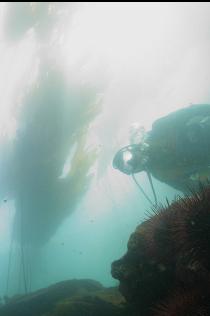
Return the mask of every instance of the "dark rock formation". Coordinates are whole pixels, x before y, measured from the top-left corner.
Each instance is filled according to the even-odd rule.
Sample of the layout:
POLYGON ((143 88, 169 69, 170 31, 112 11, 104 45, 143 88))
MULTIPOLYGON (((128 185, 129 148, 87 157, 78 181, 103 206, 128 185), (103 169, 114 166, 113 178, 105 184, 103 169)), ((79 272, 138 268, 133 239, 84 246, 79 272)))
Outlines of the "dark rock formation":
POLYGON ((146 316, 155 315, 188 315, 188 310, 190 315, 209 315, 210 313, 210 296, 210 187, 202 187, 199 192, 184 198, 179 198, 171 204, 153 211, 148 219, 139 225, 129 239, 127 253, 119 260, 112 263, 112 276, 120 281, 119 289, 130 306, 130 314, 146 316), (184 288, 183 300, 180 300, 180 293, 184 288), (191 306, 192 302, 196 312, 193 314, 191 306), (201 299, 193 299, 197 294, 201 299))
POLYGON ((67 281, 63 281, 44 289, 42 289, 28 295, 18 296, 9 299, 7 303, 0 308, 0 316, 64 316, 70 315, 73 316, 82 316, 80 315, 89 316, 115 316, 122 315, 124 300, 116 288, 105 288, 98 282, 91 280, 71 280, 67 281))
POLYGON ((202 287, 198 286, 191 289, 180 289, 174 292, 170 297, 166 299, 155 307, 153 315, 156 316, 195 316, 200 315, 205 316, 209 315, 210 307, 210 293, 209 288, 202 287))

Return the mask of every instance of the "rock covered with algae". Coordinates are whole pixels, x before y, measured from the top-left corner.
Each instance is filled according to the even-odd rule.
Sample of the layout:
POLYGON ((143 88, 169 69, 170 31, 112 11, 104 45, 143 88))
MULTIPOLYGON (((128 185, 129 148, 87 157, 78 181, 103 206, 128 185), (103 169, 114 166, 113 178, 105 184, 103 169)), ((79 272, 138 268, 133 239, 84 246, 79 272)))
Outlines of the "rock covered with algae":
POLYGON ((41 289, 35 292, 26 295, 18 296, 9 299, 7 303, 0 308, 0 316, 65 316, 69 315, 74 316, 79 316, 83 315, 88 316, 99 316, 97 315, 106 316, 106 315, 115 316, 122 315, 124 299, 116 288, 104 288, 99 282, 88 279, 78 280, 74 280, 62 281, 47 288, 41 289))

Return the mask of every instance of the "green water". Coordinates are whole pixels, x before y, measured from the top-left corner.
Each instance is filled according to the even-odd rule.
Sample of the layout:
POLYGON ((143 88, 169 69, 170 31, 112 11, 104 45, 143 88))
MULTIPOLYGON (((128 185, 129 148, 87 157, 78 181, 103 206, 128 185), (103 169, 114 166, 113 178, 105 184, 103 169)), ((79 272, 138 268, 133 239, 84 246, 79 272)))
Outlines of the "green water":
MULTIPOLYGON (((154 120, 175 110, 194 103, 210 103, 209 82, 209 55, 210 45, 208 36, 210 5, 195 3, 183 4, 165 3, 118 3, 31 3, 20 2, 1 4, 0 29, 0 191, 0 296, 29 292, 63 280, 78 278, 89 278, 97 280, 106 286, 119 284, 111 276, 111 263, 126 252, 128 238, 138 224, 146 218, 145 212, 152 207, 138 189, 131 178, 112 168, 112 159, 117 150, 128 143, 129 129, 133 122, 138 122, 149 130, 154 120)), ((153 178, 158 201, 165 203, 167 197, 170 202, 179 192, 153 178)), ((138 180, 152 199, 152 192, 146 174, 138 174, 138 180)))

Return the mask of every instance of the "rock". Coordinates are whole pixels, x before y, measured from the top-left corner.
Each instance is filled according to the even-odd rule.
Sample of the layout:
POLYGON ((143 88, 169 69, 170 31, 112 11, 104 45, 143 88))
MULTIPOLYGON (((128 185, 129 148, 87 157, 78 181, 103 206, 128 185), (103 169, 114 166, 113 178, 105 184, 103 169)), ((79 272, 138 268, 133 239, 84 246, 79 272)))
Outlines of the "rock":
POLYGON ((119 314, 123 307, 124 300, 116 288, 105 289, 99 282, 87 279, 83 280, 72 280, 60 282, 47 288, 42 289, 30 294, 11 298, 8 303, 0 307, 0 316, 55 316, 68 315, 77 316, 81 315, 90 316, 88 315, 94 316, 99 315, 103 316, 107 315, 114 316, 121 315, 119 314))
POLYGON ((202 316, 210 315, 210 306, 206 302, 210 301, 210 191, 210 187, 201 187, 199 192, 195 192, 190 196, 183 198, 179 198, 169 205, 160 207, 152 211, 150 217, 136 228, 135 232, 131 234, 128 242, 126 254, 120 259, 112 263, 112 276, 120 281, 119 290, 126 300, 130 309, 130 314, 138 316, 173 315, 197 315, 202 311, 202 316), (190 305, 191 293, 195 294, 198 287, 199 289, 199 295, 203 297, 205 292, 205 300, 196 300, 195 307, 198 314, 192 314, 190 305), (185 288, 183 304, 179 303, 179 295, 176 294, 185 288), (158 310, 156 306, 169 306, 163 312, 158 310))

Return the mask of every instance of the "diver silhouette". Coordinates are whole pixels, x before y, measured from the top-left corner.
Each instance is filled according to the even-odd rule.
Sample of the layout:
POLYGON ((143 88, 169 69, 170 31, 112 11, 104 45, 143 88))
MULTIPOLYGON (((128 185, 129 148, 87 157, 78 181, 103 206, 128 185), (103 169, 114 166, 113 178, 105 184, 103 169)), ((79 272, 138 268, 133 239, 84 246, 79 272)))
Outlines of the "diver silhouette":
POLYGON ((152 176, 158 180, 188 195, 189 190, 197 190, 202 182, 204 184, 210 180, 210 104, 194 104, 170 113, 168 115, 154 121, 151 130, 147 132, 141 137, 139 142, 134 142, 127 146, 120 149, 115 155, 113 161, 113 167, 128 175, 133 175, 142 171, 146 171, 148 175, 152 176))

